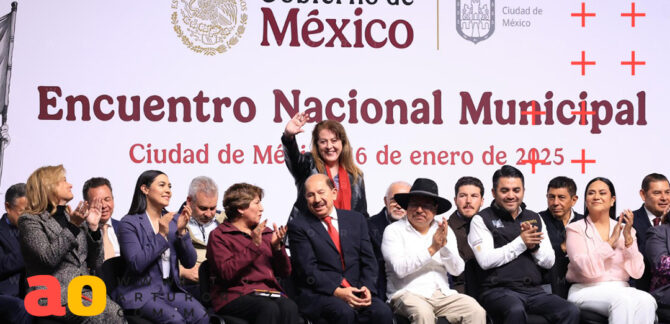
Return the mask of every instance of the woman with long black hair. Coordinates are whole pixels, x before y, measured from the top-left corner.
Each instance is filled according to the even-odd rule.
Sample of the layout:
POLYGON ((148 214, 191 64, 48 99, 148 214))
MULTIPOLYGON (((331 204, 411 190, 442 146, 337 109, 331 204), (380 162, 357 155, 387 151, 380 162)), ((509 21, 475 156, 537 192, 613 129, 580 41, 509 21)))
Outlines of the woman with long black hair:
POLYGON ((118 237, 122 256, 126 263, 125 280, 116 288, 117 301, 126 309, 137 310, 141 316, 157 323, 208 323, 209 319, 205 309, 193 296, 188 295, 179 282, 178 259, 185 268, 194 267, 196 260, 196 253, 191 241, 187 226, 191 213, 190 207, 186 206, 181 214, 169 213, 165 210, 171 198, 171 184, 166 174, 156 170, 142 172, 137 181, 128 215, 124 216, 119 226, 118 237))
POLYGON ((566 279, 573 283, 568 294, 568 301, 575 303, 581 309, 587 309, 609 317, 609 324, 651 324, 655 321, 656 301, 649 293, 630 287, 628 283, 630 277, 640 278, 644 270, 643 255, 638 251, 633 223, 633 213, 629 210, 624 210, 617 221, 615 217, 616 209, 616 194, 612 182, 606 178, 598 177, 591 180, 586 186, 584 220, 569 224, 566 228, 567 253, 570 259, 566 279))

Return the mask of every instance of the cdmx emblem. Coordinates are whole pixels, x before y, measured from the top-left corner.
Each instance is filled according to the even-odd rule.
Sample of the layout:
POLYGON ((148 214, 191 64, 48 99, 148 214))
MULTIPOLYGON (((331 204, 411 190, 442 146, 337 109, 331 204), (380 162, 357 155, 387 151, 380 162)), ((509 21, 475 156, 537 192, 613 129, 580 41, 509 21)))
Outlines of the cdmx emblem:
POLYGON ((494 33, 495 27, 495 0, 456 0, 456 29, 460 36, 467 40, 471 41, 475 44, 479 42, 487 39, 494 33))
POLYGON ((172 13, 171 18, 173 29, 182 43, 194 52, 206 55, 214 55, 225 52, 239 42, 246 29, 248 17, 246 13, 247 5, 245 0, 171 0, 172 13))

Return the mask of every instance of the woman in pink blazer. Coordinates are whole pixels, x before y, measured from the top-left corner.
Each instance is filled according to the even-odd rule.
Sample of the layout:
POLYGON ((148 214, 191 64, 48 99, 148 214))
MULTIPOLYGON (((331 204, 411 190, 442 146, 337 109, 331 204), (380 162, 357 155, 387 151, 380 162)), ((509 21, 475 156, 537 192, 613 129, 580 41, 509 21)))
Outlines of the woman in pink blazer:
POLYGON ((643 257, 638 249, 633 225, 633 213, 629 210, 625 210, 617 221, 615 216, 616 200, 614 187, 609 179, 598 177, 588 182, 585 193, 585 220, 572 223, 566 227, 567 239, 567 253, 570 260, 566 277, 573 284, 569 291, 568 300, 574 303, 581 309, 587 309, 608 316, 611 324, 636 324, 655 323, 656 302, 653 297, 646 292, 628 286, 629 277, 640 278, 644 271, 643 257))

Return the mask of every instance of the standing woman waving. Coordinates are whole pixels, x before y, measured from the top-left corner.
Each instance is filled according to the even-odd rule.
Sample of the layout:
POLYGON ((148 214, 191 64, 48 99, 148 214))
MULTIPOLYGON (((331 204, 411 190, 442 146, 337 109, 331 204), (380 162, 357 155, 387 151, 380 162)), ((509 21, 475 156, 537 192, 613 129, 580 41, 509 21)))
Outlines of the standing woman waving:
POLYGON ((196 253, 191 241, 187 226, 191 213, 190 207, 186 206, 181 214, 169 213, 165 210, 171 198, 171 184, 166 174, 156 170, 150 170, 142 173, 137 180, 130 209, 119 225, 118 238, 122 256, 126 264, 124 279, 116 289, 117 299, 124 309, 137 310, 142 317, 149 319, 156 323, 208 323, 209 319, 205 309, 193 296, 188 295, 179 282, 178 261, 186 268, 194 267, 196 260, 196 253))
POLYGON ((629 277, 640 278, 644 270, 643 256, 638 250, 633 222, 633 213, 627 209, 620 215, 619 220, 615 220, 616 202, 614 185, 606 178, 598 177, 590 181, 586 186, 584 220, 569 224, 566 228, 567 237, 566 241, 569 263, 566 279, 573 284, 569 290, 568 301, 575 303, 581 309, 587 309, 609 317, 609 324, 654 324, 657 305, 653 297, 648 293, 628 286, 629 277))
POLYGON ((334 204, 336 208, 356 211, 368 218, 364 179, 362 171, 354 164, 352 149, 344 128, 339 122, 331 120, 325 120, 316 124, 312 133, 311 152, 300 153, 295 136, 305 131, 302 128, 308 120, 306 113, 297 113, 286 125, 282 138, 286 164, 295 181, 297 189, 297 199, 291 212, 290 219, 307 210, 304 182, 310 175, 318 173, 326 174, 334 183, 338 190, 338 194, 334 204))

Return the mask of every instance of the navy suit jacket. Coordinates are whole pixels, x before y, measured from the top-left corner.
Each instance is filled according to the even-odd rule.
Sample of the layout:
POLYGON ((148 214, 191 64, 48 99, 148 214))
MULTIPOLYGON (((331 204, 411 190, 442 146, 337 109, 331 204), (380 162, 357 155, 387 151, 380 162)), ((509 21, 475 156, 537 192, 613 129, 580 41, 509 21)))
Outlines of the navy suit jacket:
POLYGON ((119 229, 119 227, 120 221, 118 221, 112 218, 111 220, 112 228, 113 228, 115 233, 118 233, 119 229))
POLYGON ((320 314, 323 297, 332 297, 335 289, 339 287, 344 277, 354 287, 366 286, 376 296, 377 263, 370 241, 367 222, 364 216, 357 212, 342 210, 337 211, 341 247, 346 267, 343 271, 341 259, 335 246, 322 222, 312 214, 304 214, 294 218, 288 222, 288 235, 290 242, 294 279, 298 290, 297 304, 304 314, 320 314))
POLYGON ((650 268, 653 266, 645 253, 646 249, 646 234, 649 228, 653 228, 643 204, 641 208, 633 212, 634 216, 634 220, 633 227, 636 231, 637 244, 640 251, 645 258, 645 269, 642 277, 636 280, 632 279, 635 287, 641 290, 649 291, 651 276, 650 268))
POLYGON ((10 224, 7 222, 8 217, 5 213, 0 220, 0 295, 8 295, 16 297, 20 297, 20 285, 25 266, 18 239, 11 232, 10 224))
POLYGON ((138 309, 153 297, 152 293, 159 292, 163 283, 161 267, 161 255, 166 249, 170 248, 170 275, 173 285, 185 293, 179 282, 179 276, 177 259, 187 268, 194 267, 196 260, 196 253, 188 234, 178 237, 176 232, 178 215, 177 213, 170 223, 167 240, 161 235, 154 232, 147 213, 128 215, 124 216, 119 225, 119 230, 116 234, 118 238, 122 257, 126 264, 124 275, 113 295, 124 309, 138 309), (141 294, 142 298, 136 298, 136 293, 141 294))
POLYGON ((385 267, 385 263, 381 249, 381 246, 383 237, 383 233, 386 227, 390 224, 386 214, 386 206, 379 213, 373 216, 368 219, 369 231, 370 238, 374 253, 377 260, 378 271, 377 288, 377 293, 383 299, 385 299, 386 293, 387 283, 385 267))
MULTIPOLYGON (((662 257, 670 255, 670 224, 666 223, 659 226, 650 228, 646 234, 646 253, 643 254, 646 260, 649 260, 649 265, 655 269, 659 266, 662 257)), ((657 287, 651 294, 655 297, 660 308, 661 304, 666 307, 670 306, 670 285, 664 285, 666 286, 657 287)), ((666 277, 668 275, 662 275, 666 277)))

